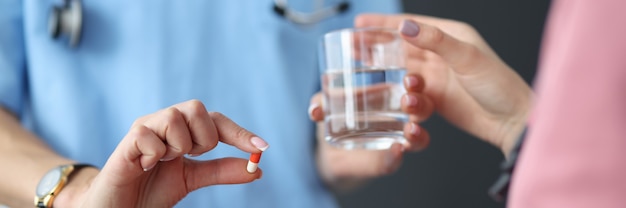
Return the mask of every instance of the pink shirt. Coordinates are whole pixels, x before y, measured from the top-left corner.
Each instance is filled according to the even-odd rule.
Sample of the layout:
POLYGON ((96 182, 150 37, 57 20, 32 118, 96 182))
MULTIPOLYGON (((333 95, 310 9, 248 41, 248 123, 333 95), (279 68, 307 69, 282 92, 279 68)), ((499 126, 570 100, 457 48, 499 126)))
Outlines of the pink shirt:
POLYGON ((529 131, 513 176, 508 206, 514 208, 563 207, 571 208, 582 207, 626 207, 626 0, 554 0, 546 30, 536 88, 537 96, 536 104, 529 125, 529 131))

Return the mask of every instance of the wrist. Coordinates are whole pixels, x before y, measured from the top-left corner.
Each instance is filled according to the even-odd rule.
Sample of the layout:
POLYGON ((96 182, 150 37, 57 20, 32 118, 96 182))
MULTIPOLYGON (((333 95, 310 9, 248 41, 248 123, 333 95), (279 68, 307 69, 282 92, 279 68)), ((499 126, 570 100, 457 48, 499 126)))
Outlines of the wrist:
POLYGON ((515 145, 522 135, 527 126, 527 120, 530 113, 530 100, 527 105, 526 105, 519 111, 520 113, 509 120, 505 125, 504 132, 502 137, 502 141, 500 144, 500 148, 502 152, 508 160, 511 151, 515 145))
POLYGON ((92 167, 85 167, 72 174, 72 176, 68 182, 65 186, 62 191, 60 191, 53 202, 53 207, 79 207, 82 201, 82 197, 89 188, 92 181, 98 173, 100 171, 96 168, 92 167))
POLYGON ((501 144, 500 148, 505 157, 508 159, 509 156, 511 151, 515 145, 517 140, 519 140, 522 135, 522 134, 526 128, 526 126, 525 122, 520 122, 509 129, 511 130, 505 135, 501 144))

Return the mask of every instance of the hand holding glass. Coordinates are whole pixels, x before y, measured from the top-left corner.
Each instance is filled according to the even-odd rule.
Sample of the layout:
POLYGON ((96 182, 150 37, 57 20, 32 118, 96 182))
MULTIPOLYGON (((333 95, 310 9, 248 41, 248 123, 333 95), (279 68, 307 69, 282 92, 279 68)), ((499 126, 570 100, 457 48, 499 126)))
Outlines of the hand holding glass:
POLYGON ((363 149, 378 150, 390 148, 392 144, 397 143, 407 144, 407 140, 403 137, 403 126, 408 120, 408 115, 403 112, 400 106, 401 96, 406 93, 402 80, 406 72, 404 60, 403 41, 395 29, 377 28, 359 28, 355 29, 346 29, 335 31, 325 34, 321 41, 320 54, 320 62, 324 112, 325 140, 332 145, 347 149, 363 149))

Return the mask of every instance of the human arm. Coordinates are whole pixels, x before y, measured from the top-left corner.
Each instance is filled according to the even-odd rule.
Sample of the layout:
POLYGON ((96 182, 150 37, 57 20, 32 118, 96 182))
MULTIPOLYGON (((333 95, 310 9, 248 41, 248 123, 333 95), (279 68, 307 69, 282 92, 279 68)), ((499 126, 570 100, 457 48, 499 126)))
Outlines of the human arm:
MULTIPOLYGON (((33 206, 33 199, 35 192, 35 187, 43 175, 49 170, 56 166, 75 163, 73 160, 60 156, 51 149, 38 137, 22 127, 16 117, 3 108, 0 108, 0 163, 5 171, 0 171, 0 203, 5 204, 11 207, 29 207, 33 206)), ((97 173, 96 168, 85 168, 77 173, 66 187, 63 194, 59 195, 56 200, 62 204, 69 195, 65 193, 74 192, 80 193, 79 187, 97 173)))
MULTIPOLYGON (((138 119, 116 149, 100 172, 93 168, 81 170, 59 194, 54 201, 54 207, 137 207, 172 206, 190 192, 202 187, 215 184, 229 184, 250 182, 261 177, 262 170, 251 174, 246 171, 247 160, 238 158, 224 158, 207 161, 197 161, 185 158, 185 154, 198 155, 210 150, 220 142, 235 146, 250 153, 260 152, 260 148, 267 147, 267 143, 258 138, 252 141, 254 135, 236 124, 221 114, 214 112, 207 112, 199 101, 188 101, 138 119)), ((46 171, 58 165, 75 163, 73 161, 60 157, 33 135, 22 129, 16 120, 3 110, 0 114, 0 129, 9 131, 2 131, 1 162, 19 171, 2 171, 2 186, 2 202, 12 207, 31 207, 36 184, 46 171), (33 180, 21 180, 29 177, 33 180), (21 138, 11 140, 5 138, 21 138)))

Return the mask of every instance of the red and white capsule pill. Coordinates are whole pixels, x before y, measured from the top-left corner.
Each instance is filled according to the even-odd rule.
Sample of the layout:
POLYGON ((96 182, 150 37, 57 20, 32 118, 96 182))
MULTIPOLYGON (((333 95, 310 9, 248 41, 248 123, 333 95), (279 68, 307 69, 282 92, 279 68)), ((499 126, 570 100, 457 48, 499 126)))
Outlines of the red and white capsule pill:
POLYGON ((248 162, 247 167, 247 171, 250 173, 255 173, 258 168, 258 164, 260 160, 262 153, 262 152, 260 153, 252 153, 248 162))

